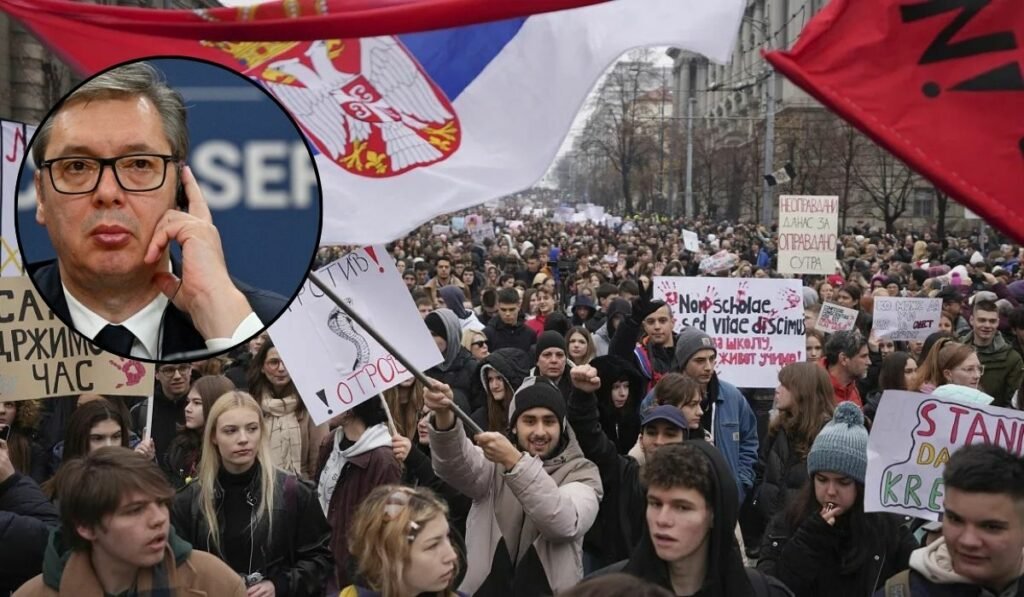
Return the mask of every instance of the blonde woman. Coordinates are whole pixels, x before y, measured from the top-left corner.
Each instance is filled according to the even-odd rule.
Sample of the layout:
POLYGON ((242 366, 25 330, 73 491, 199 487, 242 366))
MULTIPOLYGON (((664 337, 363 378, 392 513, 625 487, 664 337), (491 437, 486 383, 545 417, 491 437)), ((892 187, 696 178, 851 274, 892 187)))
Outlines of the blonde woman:
POLYGON ((305 408, 287 368, 272 341, 268 338, 262 345, 250 363, 249 374, 249 390, 251 395, 259 401, 267 421, 267 440, 275 467, 297 475, 306 480, 311 480, 315 473, 319 448, 330 431, 327 425, 316 425, 305 408))
POLYGON ((474 329, 464 329, 462 335, 461 344, 465 349, 469 351, 473 358, 478 361, 481 361, 489 355, 489 346, 487 338, 482 329, 478 330, 474 329))
POLYGON ((293 475, 274 468, 266 434, 266 426, 260 405, 248 393, 233 391, 216 400, 206 417, 197 479, 175 496, 172 512, 172 521, 179 535, 195 547, 218 556, 242 577, 248 589, 248 597, 273 597, 277 595, 312 597, 322 595, 332 567, 329 543, 330 531, 312 486, 293 475))
POLYGON ((349 547, 358 564, 358 576, 366 586, 350 585, 341 592, 341 597, 454 597, 462 595, 453 589, 459 570, 459 557, 449 538, 448 509, 430 490, 421 488, 415 489, 397 485, 386 485, 375 488, 362 502, 353 519, 349 547))

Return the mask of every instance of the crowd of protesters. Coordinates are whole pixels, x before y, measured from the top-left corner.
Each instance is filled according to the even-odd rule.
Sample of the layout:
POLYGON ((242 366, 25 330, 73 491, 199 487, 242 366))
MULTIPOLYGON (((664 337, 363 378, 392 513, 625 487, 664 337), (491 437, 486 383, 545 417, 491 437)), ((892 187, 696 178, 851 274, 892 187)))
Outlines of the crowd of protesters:
MULTIPOLYGON (((1021 248, 977 237, 935 238, 928 233, 883 234, 861 223, 839 235, 835 273, 803 277, 807 361, 782 366, 775 390, 745 388, 718 376, 716 339, 696 327, 676 331, 672 311, 652 294, 655 276, 779 277, 773 231, 764 227, 646 217, 611 225, 559 223, 549 216, 507 209, 482 211, 487 230, 438 232, 429 224, 387 247, 441 355, 427 386, 413 378, 319 426, 313 421, 281 355, 265 333, 234 354, 191 364, 158 364, 151 405, 133 398, 91 395, 0 404, 0 595, 202 595, 383 597, 593 595, 777 596, 958 595, 1024 596, 1024 460, 995 446, 975 445, 955 451, 944 468, 944 517, 939 524, 864 510, 868 435, 886 390, 912 390, 973 404, 1019 409, 1024 381, 1024 286, 1021 248), (871 335, 873 300, 879 296, 941 298, 940 330, 923 342, 894 342, 871 335), (813 324, 827 301, 859 311, 854 331, 823 335, 813 324), (701 261, 712 254, 731 255, 722 271, 703 271, 701 261), (682 229, 698 232, 700 250, 685 250, 682 229), (473 435, 452 407, 457 406, 483 431, 473 435)), ((322 247, 320 265, 341 256, 343 247, 322 247)))

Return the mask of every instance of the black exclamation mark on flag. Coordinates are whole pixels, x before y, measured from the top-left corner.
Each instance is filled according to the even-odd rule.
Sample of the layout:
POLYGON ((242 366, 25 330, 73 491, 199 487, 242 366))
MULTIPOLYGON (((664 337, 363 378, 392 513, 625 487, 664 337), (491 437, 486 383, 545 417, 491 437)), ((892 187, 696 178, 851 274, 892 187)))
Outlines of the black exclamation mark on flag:
POLYGON ((326 390, 322 389, 316 392, 316 396, 322 401, 327 409, 328 414, 333 414, 333 410, 329 406, 325 391, 326 390))

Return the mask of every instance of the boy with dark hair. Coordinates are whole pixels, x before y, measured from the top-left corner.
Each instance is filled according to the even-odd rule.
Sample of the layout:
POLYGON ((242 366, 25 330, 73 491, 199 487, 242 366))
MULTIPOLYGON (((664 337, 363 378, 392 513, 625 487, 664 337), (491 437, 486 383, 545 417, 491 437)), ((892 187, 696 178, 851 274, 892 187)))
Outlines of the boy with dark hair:
POLYGON ((993 300, 979 300, 974 303, 970 319, 973 330, 961 337, 961 341, 975 348, 978 357, 984 369, 978 388, 994 398, 992 406, 1008 407, 1015 392, 1019 390, 1024 379, 1024 360, 1011 346, 999 332, 1000 317, 998 308, 993 300))
POLYGON ((857 381, 866 375, 870 362, 869 350, 867 340, 856 331, 845 331, 832 334, 824 346, 825 363, 835 394, 835 401, 837 405, 842 402, 851 401, 863 409, 863 402, 857 387, 857 381))
POLYGON ((944 469, 944 516, 942 524, 942 538, 913 552, 909 569, 897 574, 887 581, 885 589, 875 593, 876 597, 940 595, 950 597, 986 596, 1017 597, 1024 595, 1024 584, 1020 581, 1024 568, 1024 459, 994 445, 976 444, 961 448, 952 455, 944 469))
POLYGON ((502 288, 497 293, 498 317, 491 320, 485 328, 484 332, 488 340, 489 348, 491 352, 504 348, 516 348, 528 353, 532 350, 537 338, 537 332, 525 325, 525 318, 521 312, 521 297, 515 289, 507 288, 502 288))
POLYGON ((646 513, 647 531, 628 560, 609 567, 598 573, 622 571, 670 590, 676 595, 699 595, 707 597, 787 596, 792 594, 781 583, 754 570, 745 569, 734 534, 739 503, 737 489, 728 466, 716 449, 706 442, 697 441, 664 446, 653 453, 643 471, 643 481, 647 488, 646 513))
POLYGON ((245 597, 246 590, 241 578, 223 562, 208 553, 192 549, 191 545, 177 537, 170 523, 168 504, 174 493, 162 472, 149 458, 123 447, 103 447, 82 458, 66 462, 54 480, 60 511, 62 527, 51 535, 43 564, 44 572, 24 585, 14 594, 18 597, 65 595, 126 595, 150 596, 187 594, 245 597))

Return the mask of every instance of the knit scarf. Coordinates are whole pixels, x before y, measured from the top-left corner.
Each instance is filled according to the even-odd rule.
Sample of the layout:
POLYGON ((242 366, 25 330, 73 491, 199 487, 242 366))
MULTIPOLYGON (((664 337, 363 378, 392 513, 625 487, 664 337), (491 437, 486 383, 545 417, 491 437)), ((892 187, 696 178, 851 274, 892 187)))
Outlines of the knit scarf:
POLYGON ((275 466, 301 478, 302 474, 303 451, 301 427, 296 415, 299 404, 298 396, 293 395, 282 398, 274 398, 267 394, 262 397, 262 407, 269 424, 269 443, 275 466))
POLYGON ((341 428, 337 429, 332 440, 334 446, 321 474, 317 490, 321 506, 326 516, 328 512, 331 497, 340 478, 343 470, 349 458, 365 453, 380 447, 391 446, 392 442, 390 433, 386 425, 382 423, 368 428, 354 444, 343 450, 339 449, 339 444, 344 432, 341 428))

